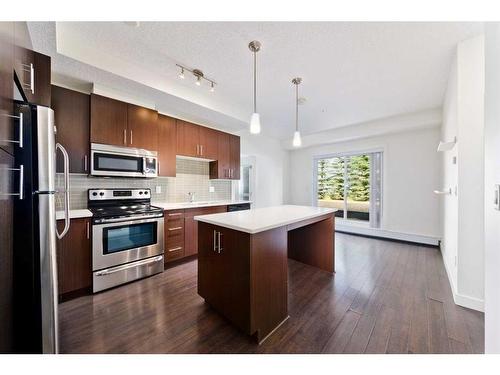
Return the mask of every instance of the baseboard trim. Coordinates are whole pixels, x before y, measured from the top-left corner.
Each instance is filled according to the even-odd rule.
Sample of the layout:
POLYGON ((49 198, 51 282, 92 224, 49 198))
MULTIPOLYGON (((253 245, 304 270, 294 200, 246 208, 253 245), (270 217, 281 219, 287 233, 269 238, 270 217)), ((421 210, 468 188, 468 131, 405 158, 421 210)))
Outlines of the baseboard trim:
POLYGON ((439 246, 440 238, 436 237, 421 235, 398 232, 387 230, 375 228, 362 227, 347 225, 336 223, 335 226, 336 231, 347 233, 358 234, 372 237, 376 237, 389 239, 420 244, 435 246, 439 246))
POLYGON ((484 300, 478 299, 474 297, 469 296, 458 293, 456 286, 450 272, 449 268, 448 263, 445 258, 443 253, 441 250, 441 255, 443 259, 443 262, 446 272, 452 291, 454 302, 458 305, 467 308, 482 312, 484 312, 484 300))

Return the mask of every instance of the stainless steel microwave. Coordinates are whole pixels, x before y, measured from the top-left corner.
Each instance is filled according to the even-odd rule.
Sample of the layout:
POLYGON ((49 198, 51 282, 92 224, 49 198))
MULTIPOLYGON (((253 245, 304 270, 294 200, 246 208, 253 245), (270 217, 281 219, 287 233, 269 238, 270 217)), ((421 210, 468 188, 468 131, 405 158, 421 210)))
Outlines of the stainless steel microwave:
POLYGON ((107 145, 95 143, 91 143, 91 167, 90 174, 94 176, 125 177, 133 177, 152 178, 158 176, 158 163, 157 152, 140 149, 107 145))

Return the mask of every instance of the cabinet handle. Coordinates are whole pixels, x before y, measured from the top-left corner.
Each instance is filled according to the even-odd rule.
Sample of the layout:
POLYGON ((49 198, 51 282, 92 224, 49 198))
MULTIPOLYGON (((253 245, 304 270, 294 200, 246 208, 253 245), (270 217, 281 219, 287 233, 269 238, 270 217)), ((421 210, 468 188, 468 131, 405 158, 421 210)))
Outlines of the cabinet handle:
POLYGON ((30 73, 30 83, 28 84, 24 84, 23 82, 23 86, 31 91, 31 92, 34 96, 35 90, 35 74, 34 67, 32 63, 28 64, 22 64, 23 68, 24 71, 30 73))
POLYGON ((229 172, 229 177, 232 178, 233 173, 233 169, 230 169, 229 172))
POLYGON ((13 171, 19 171, 19 192, 17 193, 1 193, 0 191, 0 195, 7 196, 19 196, 19 199, 22 200, 24 199, 24 193, 23 189, 24 181, 24 166, 20 164, 19 168, 0 168, 0 170, 13 171))
POLYGON ((124 129, 123 132, 123 142, 125 146, 127 142, 127 136, 126 129, 124 129))
POLYGON ((217 251, 217 233, 219 233, 215 230, 212 232, 214 232, 213 241, 213 250, 214 252, 217 251))
POLYGON ((196 154, 199 155, 200 154, 199 150, 199 146, 197 143, 196 150, 196 154))
POLYGON ((168 216, 179 216, 183 214, 179 212, 180 213, 169 213, 168 216))
POLYGON ((90 239, 90 225, 88 220, 86 223, 86 233, 87 239, 90 239))
POLYGON ((176 227, 172 228, 168 228, 169 231, 174 231, 183 229, 183 227, 176 227))
POLYGON ((182 247, 176 247, 174 248, 168 249, 169 252, 172 252, 177 251, 182 249, 182 247))
POLYGON ((86 155, 84 155, 84 171, 87 172, 88 170, 88 156, 86 155))
POLYGON ((134 131, 130 130, 130 143, 132 146, 133 142, 133 132, 134 131))
POLYGON ((200 155, 203 156, 203 145, 200 145, 200 155))
POLYGON ((19 119, 19 140, 2 140, 2 142, 17 143, 18 143, 20 148, 23 148, 23 113, 19 113, 19 116, 16 116, 7 114, 3 114, 3 116, 16 119, 19 119))

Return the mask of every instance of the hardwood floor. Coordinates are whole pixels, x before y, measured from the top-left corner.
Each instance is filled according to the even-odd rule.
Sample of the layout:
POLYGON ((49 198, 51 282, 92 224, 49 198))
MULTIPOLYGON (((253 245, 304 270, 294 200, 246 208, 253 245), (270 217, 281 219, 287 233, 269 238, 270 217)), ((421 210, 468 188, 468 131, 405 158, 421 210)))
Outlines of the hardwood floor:
POLYGON ((60 344, 62 353, 484 353, 484 314, 455 306, 439 249, 417 246, 336 233, 336 272, 334 276, 320 270, 289 259, 289 319, 259 347, 215 312, 197 294, 196 260, 168 269, 164 273, 92 296, 84 296, 60 305, 60 344))

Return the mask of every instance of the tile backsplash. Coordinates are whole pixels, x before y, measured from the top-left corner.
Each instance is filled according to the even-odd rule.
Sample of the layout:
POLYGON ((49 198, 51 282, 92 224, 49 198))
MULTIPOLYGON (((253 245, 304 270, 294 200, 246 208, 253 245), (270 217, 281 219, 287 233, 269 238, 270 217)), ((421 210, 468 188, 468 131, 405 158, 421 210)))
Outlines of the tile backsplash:
MULTIPOLYGON (((151 188, 152 197, 152 201, 171 202, 184 202, 188 201, 188 192, 195 192, 195 201, 230 200, 232 192, 231 181, 223 180, 209 180, 209 163, 204 161, 191 160, 177 158, 176 165, 176 177, 160 177, 152 179, 128 178, 113 178, 91 177, 81 174, 70 174, 70 209, 76 209, 87 208, 87 190, 93 188, 151 188), (156 186, 161 188, 161 193, 156 193, 156 186), (209 187, 214 187, 214 192, 209 192, 209 187)), ((56 185, 58 190, 62 190, 64 186, 64 179, 62 174, 58 173, 56 176, 56 185)), ((56 196, 56 209, 59 210, 64 207, 63 194, 59 193, 56 196)))

